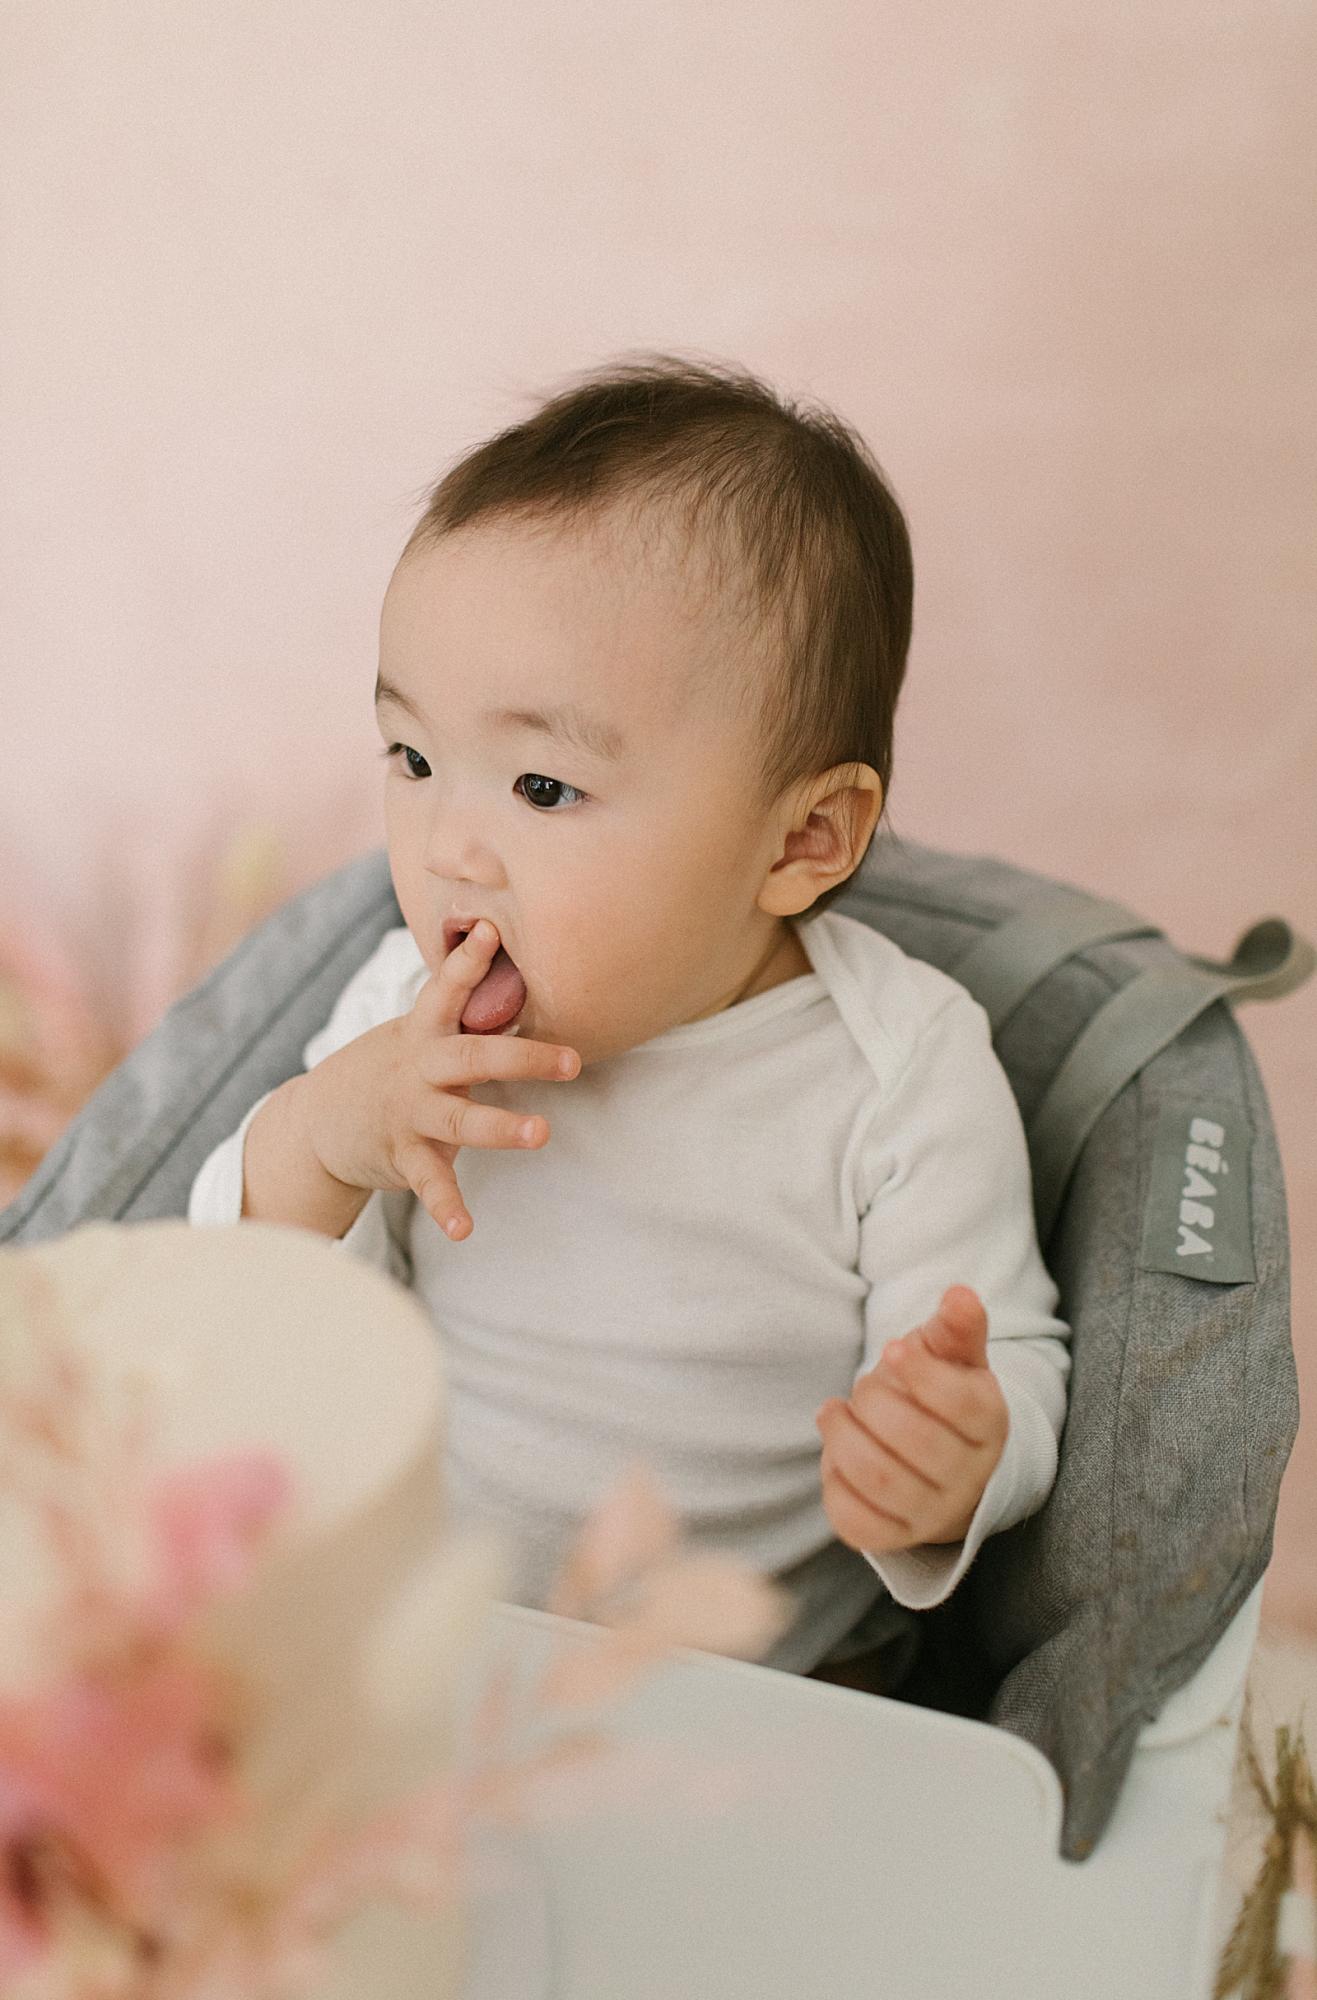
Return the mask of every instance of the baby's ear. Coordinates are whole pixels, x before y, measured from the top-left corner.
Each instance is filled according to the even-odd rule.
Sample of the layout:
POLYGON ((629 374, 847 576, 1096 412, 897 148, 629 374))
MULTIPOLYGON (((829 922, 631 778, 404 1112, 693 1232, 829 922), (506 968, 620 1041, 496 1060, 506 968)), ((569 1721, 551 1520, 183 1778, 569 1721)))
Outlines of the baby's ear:
POLYGON ((780 816, 781 839, 779 856, 771 865, 757 898, 758 906, 771 915, 786 916, 800 913, 853 872, 865 853, 882 809, 882 784, 876 772, 866 764, 841 765, 796 784, 783 797, 780 816))

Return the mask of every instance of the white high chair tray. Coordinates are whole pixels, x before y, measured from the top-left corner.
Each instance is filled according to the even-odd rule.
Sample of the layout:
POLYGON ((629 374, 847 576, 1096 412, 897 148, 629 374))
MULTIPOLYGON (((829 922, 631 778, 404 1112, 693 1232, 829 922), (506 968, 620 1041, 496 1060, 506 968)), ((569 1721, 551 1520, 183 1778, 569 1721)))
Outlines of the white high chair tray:
MULTIPOLYGON (((1256 1593, 1205 1667, 1144 1736, 1114 1820, 1093 1858, 1078 1867, 1058 1859, 1061 1790, 1049 1763, 1027 1743, 990 1727, 735 1662, 689 1653, 656 1671, 603 1718, 619 1746, 642 1751, 640 1795, 524 1835, 515 1881, 480 1914, 468 2000, 793 2000, 1055 2000, 1200 2000, 1209 1990, 1217 1940, 1214 1909, 1240 1695, 1257 1620, 1256 1593)), ((532 1648, 594 1642, 590 1627, 501 1606, 496 1635, 532 1648)))

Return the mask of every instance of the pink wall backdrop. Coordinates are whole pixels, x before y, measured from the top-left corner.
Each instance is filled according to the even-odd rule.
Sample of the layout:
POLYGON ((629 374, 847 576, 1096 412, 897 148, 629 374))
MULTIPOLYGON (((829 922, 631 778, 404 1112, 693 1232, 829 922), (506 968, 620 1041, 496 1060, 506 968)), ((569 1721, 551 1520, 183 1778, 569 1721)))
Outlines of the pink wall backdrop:
MULTIPOLYGON (((55 0, 0 16, 0 185, 5 205, 0 311, 0 912, 54 938, 110 940, 143 1026, 170 990, 170 938, 206 843, 265 826, 283 839, 290 879, 305 879, 376 836, 369 692, 378 601, 420 490, 450 456, 572 369, 636 346, 728 356, 838 408, 870 437, 909 508, 918 558, 917 632, 892 805, 899 830, 952 848, 993 851, 1134 903, 1188 948, 1222 954, 1251 917, 1279 909, 1317 936, 1317 678, 1313 665, 1315 223, 1311 99, 1317 17, 1302 0, 1005 0, 914 9, 880 0, 562 0, 560 5, 364 0, 55 0)), ((1317 1409, 1317 991, 1244 1017, 1269 1080, 1290 1173, 1301 1374, 1317 1409)), ((1272 1617, 1317 1629, 1317 1427, 1311 1427, 1290 1472, 1270 1599, 1272 1617)))

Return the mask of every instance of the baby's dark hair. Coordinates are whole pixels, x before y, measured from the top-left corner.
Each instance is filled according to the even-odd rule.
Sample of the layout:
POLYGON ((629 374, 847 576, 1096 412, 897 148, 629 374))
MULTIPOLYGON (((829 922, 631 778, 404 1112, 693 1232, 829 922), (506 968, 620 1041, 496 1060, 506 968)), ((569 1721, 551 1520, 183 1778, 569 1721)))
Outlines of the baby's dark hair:
POLYGON ((898 504, 864 442, 832 413, 788 403, 750 374, 662 356, 613 366, 586 377, 460 460, 434 489, 408 547, 425 546, 488 516, 589 517, 621 503, 657 505, 743 573, 751 613, 776 630, 782 667, 780 687, 766 691, 768 781, 775 794, 802 778, 847 762, 872 765, 887 792, 891 772, 894 717, 910 640, 913 578, 909 536, 898 504))

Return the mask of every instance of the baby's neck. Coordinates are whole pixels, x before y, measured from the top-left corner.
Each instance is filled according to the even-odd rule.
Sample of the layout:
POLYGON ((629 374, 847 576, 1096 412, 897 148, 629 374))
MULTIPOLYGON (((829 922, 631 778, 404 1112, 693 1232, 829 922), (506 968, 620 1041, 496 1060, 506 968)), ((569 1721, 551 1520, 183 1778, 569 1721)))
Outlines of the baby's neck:
POLYGON ((706 1019, 743 1001, 753 998, 795 978, 810 974, 812 968, 794 927, 782 919, 767 948, 745 982, 732 993, 691 1019, 706 1019))

